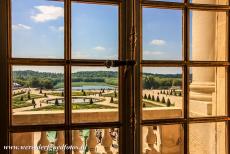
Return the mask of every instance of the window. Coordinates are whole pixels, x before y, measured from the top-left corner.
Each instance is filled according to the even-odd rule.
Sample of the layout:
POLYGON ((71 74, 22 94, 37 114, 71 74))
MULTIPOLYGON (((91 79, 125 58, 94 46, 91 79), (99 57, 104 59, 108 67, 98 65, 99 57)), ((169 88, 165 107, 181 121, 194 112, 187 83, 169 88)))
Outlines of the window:
POLYGON ((229 98, 229 2, 225 0, 220 1, 216 0, 205 1, 199 0, 164 0, 160 1, 150 0, 102 0, 58 0, 49 1, 45 0, 11 0, 0 2, 1 22, 0 71, 0 120, 4 125, 0 126, 1 146, 11 145, 14 147, 5 147, 0 153, 22 154, 37 153, 122 153, 147 154, 151 153, 202 154, 208 153, 219 154, 229 153, 229 98), (50 146, 46 149, 20 149, 20 146, 50 146), (57 148, 64 145, 68 145, 67 149, 57 148))

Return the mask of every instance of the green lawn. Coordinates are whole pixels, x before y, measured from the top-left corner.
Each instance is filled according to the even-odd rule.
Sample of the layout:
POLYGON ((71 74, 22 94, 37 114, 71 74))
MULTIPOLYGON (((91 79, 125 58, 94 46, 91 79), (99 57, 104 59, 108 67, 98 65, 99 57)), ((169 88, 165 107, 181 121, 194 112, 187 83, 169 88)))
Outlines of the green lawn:
POLYGON ((117 92, 117 97, 115 97, 115 93, 114 92, 112 93, 106 94, 102 94, 102 96, 107 97, 112 97, 117 98, 118 97, 118 93, 117 92))
POLYGON ((28 99, 28 94, 24 94, 19 96, 14 96, 12 99, 12 107, 13 109, 18 108, 30 106, 32 105, 31 103, 27 103, 26 101, 31 100, 34 98, 34 99, 38 98, 42 98, 43 96, 32 94, 30 94, 31 99, 28 99), (21 101, 21 97, 23 97, 23 101, 21 101))
MULTIPOLYGON (((77 104, 72 104, 72 108, 73 110, 88 109, 111 109, 116 107, 104 106, 106 105, 90 104, 89 104, 75 103, 77 104)), ((62 104, 58 106, 54 105, 52 105, 44 107, 32 109, 31 111, 44 111, 59 110, 64 110, 64 104, 62 104)))
MULTIPOLYGON (((83 92, 79 91, 72 91, 72 96, 84 96, 83 92)), ((62 96, 62 92, 50 92, 52 93, 47 93, 47 95, 60 96, 62 96)), ((89 92, 85 91, 86 96, 96 94, 100 93, 99 92, 95 92, 87 91, 89 92)))

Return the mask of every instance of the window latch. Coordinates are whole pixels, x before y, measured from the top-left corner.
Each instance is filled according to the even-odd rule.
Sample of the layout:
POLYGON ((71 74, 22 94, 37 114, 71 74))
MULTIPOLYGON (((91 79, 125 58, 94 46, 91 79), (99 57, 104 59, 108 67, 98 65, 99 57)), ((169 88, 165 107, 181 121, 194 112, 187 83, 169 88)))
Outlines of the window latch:
POLYGON ((133 66, 137 63, 133 60, 106 60, 105 62, 105 66, 108 68, 112 67, 127 66, 133 66))

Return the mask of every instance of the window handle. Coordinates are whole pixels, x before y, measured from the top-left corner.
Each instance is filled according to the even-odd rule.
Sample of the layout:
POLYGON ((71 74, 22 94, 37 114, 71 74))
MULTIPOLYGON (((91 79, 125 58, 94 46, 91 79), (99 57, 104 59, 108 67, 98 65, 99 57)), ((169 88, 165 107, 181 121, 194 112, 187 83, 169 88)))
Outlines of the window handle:
POLYGON ((105 66, 108 68, 112 67, 127 66, 133 66, 137 63, 133 60, 106 60, 105 62, 105 66))

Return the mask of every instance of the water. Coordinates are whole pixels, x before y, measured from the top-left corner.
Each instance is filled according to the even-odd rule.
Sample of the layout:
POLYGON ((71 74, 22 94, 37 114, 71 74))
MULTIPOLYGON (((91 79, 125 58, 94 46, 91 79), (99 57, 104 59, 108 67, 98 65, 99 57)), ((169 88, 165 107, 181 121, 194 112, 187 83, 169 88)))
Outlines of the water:
MULTIPOLYGON (((110 86, 83 86, 79 87, 72 87, 72 90, 95 90, 108 89, 112 89, 110 90, 116 89, 116 87, 110 86)), ((63 91, 64 88, 58 88, 60 89, 56 89, 62 91, 63 91)))

